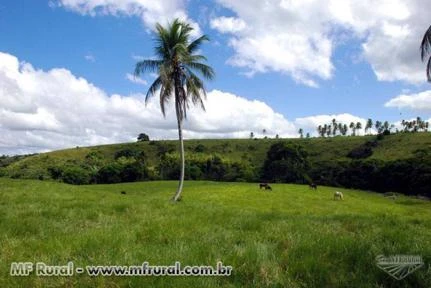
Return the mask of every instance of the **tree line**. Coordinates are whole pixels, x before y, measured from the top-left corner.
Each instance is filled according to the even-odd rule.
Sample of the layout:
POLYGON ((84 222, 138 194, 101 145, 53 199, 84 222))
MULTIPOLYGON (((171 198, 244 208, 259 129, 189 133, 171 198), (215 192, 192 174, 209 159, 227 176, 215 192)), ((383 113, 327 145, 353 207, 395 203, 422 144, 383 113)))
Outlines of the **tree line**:
MULTIPOLYGON (((386 134, 408 132, 428 132, 429 126, 429 121, 424 121, 420 116, 415 119, 411 120, 401 120, 401 129, 396 128, 394 124, 391 124, 387 121, 381 121, 377 120, 374 122, 370 117, 366 122, 364 127, 361 122, 350 122, 349 124, 345 123, 339 122, 334 118, 331 122, 323 125, 318 125, 316 128, 319 137, 351 136, 356 136, 358 132, 363 130, 365 135, 370 135, 373 127, 378 134, 386 134)), ((298 131, 300 138, 304 138, 304 131, 301 127, 298 131)), ((307 138, 309 138, 311 134, 307 133, 307 138)))

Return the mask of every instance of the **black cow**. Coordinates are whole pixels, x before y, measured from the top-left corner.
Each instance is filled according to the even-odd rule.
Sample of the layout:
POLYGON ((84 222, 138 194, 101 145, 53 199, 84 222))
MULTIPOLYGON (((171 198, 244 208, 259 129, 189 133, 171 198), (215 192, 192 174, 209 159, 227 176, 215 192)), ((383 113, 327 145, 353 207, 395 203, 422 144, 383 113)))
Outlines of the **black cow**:
POLYGON ((311 189, 317 190, 317 185, 314 183, 310 183, 309 186, 310 190, 311 189))

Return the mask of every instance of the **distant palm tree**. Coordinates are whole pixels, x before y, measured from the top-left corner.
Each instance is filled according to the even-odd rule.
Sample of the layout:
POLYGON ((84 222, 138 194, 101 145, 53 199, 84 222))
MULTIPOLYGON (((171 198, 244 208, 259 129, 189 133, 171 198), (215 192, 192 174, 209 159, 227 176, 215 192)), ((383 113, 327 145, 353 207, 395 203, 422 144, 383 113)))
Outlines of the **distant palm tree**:
POLYGON ((156 44, 155 49, 156 59, 149 59, 138 62, 135 68, 135 77, 146 72, 155 72, 159 75, 151 85, 146 95, 146 104, 150 97, 160 90, 160 104, 162 113, 165 117, 165 104, 174 96, 174 101, 177 121, 180 146, 181 169, 178 188, 173 198, 173 201, 178 201, 182 191, 184 179, 185 164, 184 147, 182 131, 182 125, 183 121, 187 116, 187 110, 190 101, 194 104, 198 104, 205 110, 202 98, 206 93, 203 81, 194 73, 197 72, 207 79, 212 79, 215 74, 212 68, 202 62, 206 61, 205 57, 201 55, 195 54, 199 49, 202 43, 209 40, 205 34, 191 42, 190 35, 193 29, 188 23, 176 19, 165 27, 156 23, 156 36, 155 40, 156 44))
POLYGON ((426 58, 428 58, 427 63, 426 73, 428 82, 431 82, 431 25, 427 30, 424 35, 420 46, 421 54, 421 58, 423 62, 424 62, 426 58))
POLYGON ((301 127, 298 131, 298 132, 300 136, 300 138, 303 138, 303 130, 301 127))
POLYGON ((357 131, 358 129, 360 131, 361 128, 362 130, 362 126, 361 122, 357 122, 355 127, 357 131))
POLYGON ((349 128, 353 129, 352 130, 352 134, 350 135, 355 136, 356 128, 356 126, 354 122, 351 122, 349 126, 349 128))
POLYGON ((366 123, 365 129, 365 133, 366 135, 367 131, 373 127, 373 122, 371 118, 368 118, 367 122, 366 123))

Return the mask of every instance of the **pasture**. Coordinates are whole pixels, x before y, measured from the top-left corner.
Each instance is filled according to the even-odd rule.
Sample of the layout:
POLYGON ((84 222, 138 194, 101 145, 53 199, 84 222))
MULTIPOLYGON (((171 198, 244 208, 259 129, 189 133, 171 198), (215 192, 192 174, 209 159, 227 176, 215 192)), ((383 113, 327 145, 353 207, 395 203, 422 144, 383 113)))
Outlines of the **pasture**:
POLYGON ((260 190, 257 183, 234 183, 186 181, 182 201, 175 204, 169 201, 177 185, 177 181, 142 182, 107 185, 75 186, 49 181, 0 179, 0 287, 431 287, 431 270, 427 269, 431 262, 431 203, 403 196, 392 199, 385 198, 380 194, 362 191, 318 186, 317 192, 304 185, 271 184, 272 191, 260 190), (218 260, 233 267, 232 275, 224 277, 154 277, 90 277, 84 273, 67 277, 46 277, 31 275, 27 277, 9 276, 11 262, 43 262, 53 265, 63 265, 72 260, 75 266, 96 265, 139 265, 147 260, 152 265, 170 265, 179 260, 184 265, 215 265, 218 260), (426 265, 401 281, 396 280, 375 266, 376 255, 392 255, 396 254, 421 255, 426 265), (343 191, 344 201, 333 201, 334 190, 343 191))

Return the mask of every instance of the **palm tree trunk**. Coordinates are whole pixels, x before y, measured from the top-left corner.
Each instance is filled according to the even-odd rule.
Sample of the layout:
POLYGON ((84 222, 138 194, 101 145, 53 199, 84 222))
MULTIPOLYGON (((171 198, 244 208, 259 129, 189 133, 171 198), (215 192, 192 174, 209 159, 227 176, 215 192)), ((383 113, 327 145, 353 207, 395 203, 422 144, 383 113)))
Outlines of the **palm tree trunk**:
POLYGON ((176 111, 177 120, 179 137, 180 147, 181 168, 179 183, 176 194, 175 195, 172 200, 175 202, 179 200, 182 190, 184 181, 185 169, 185 163, 184 146, 182 132, 182 120, 179 109, 180 109, 179 105, 180 105, 179 101, 175 101, 176 111))

